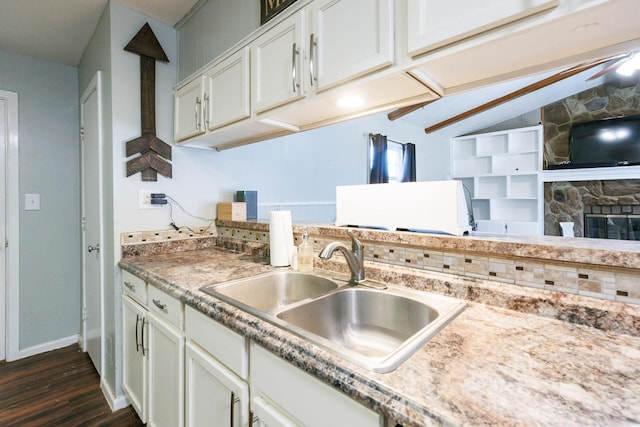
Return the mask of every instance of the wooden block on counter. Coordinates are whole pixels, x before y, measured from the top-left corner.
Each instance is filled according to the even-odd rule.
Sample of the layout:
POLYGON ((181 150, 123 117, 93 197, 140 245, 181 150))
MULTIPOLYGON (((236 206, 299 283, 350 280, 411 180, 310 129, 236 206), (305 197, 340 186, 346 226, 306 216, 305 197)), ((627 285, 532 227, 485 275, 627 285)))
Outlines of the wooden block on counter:
POLYGON ((246 221, 246 202, 225 202, 217 204, 217 220, 238 221, 246 221))

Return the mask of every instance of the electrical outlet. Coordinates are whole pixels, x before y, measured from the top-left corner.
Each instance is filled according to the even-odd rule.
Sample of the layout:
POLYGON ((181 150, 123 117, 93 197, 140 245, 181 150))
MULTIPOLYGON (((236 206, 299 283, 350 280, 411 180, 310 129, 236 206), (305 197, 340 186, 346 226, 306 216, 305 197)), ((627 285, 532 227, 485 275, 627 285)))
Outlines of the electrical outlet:
POLYGON ((163 193, 158 190, 139 190, 139 209, 156 209, 162 207, 166 205, 155 204, 151 204, 151 193, 163 193))

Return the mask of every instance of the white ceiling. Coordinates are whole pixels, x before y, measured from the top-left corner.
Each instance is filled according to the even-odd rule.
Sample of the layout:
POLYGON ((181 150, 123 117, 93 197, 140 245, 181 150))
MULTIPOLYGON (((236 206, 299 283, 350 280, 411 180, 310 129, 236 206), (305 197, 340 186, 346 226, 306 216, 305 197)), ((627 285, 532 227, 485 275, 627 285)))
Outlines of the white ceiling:
MULTIPOLYGON (((0 49, 19 53, 73 66, 77 65, 95 29, 108 0, 0 0, 0 49)), ((117 0, 123 4, 172 26, 188 13, 198 0, 117 0)))

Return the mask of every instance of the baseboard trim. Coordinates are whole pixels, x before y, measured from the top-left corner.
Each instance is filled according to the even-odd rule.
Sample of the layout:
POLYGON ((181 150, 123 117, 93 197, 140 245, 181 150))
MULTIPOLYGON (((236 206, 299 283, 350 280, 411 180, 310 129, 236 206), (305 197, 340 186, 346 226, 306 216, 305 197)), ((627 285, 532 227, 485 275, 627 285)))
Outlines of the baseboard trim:
POLYGON ((125 408, 130 404, 125 395, 115 396, 107 382, 101 379, 100 386, 101 384, 101 389, 112 411, 116 411, 125 408))
POLYGON ((61 348, 66 347, 70 345, 75 344, 79 342, 79 334, 74 335, 34 346, 24 349, 18 350, 18 357, 16 360, 61 348))

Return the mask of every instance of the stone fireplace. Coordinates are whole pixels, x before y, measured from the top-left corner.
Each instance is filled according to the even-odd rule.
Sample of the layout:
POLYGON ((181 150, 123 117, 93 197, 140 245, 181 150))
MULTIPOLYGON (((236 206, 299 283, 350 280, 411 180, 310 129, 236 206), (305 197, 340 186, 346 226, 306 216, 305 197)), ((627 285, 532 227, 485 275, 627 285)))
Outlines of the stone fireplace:
MULTIPOLYGON (((559 222, 574 222, 574 233, 576 237, 584 237, 585 215, 613 215, 640 215, 640 173, 628 177, 631 179, 613 179, 609 176, 599 180, 601 171, 583 169, 582 175, 589 175, 578 180, 567 179, 545 182, 544 231, 546 235, 561 235, 559 222)), ((640 114, 640 82, 637 78, 616 80, 582 92, 552 104, 543 107, 544 127, 544 143, 543 165, 546 170, 548 165, 569 160, 569 134, 572 123, 635 114, 640 114)), ((617 232, 612 227, 611 236, 615 236, 617 232)), ((613 223, 623 220, 616 217, 615 221, 611 218, 613 223)))
MULTIPOLYGON (((576 237, 585 237, 585 215, 597 218, 596 215, 607 215, 615 224, 621 216, 633 218, 634 215, 640 215, 640 179, 623 180, 601 180, 565 182, 565 181, 545 183, 545 235, 560 235, 559 222, 574 221, 574 233, 576 237)), ((616 233, 611 231, 611 239, 616 233)))

